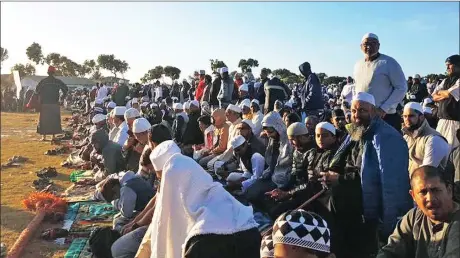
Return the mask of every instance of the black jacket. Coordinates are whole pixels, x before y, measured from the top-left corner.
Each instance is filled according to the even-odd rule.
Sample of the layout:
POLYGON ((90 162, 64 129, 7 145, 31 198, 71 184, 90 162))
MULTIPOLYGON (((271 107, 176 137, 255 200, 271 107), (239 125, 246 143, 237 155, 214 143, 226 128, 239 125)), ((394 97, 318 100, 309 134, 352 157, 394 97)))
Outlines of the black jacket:
POLYGON ((200 144, 204 143, 204 136, 199 127, 198 119, 200 116, 200 112, 196 112, 194 113, 189 114, 189 120, 186 126, 186 128, 184 134, 182 138, 182 142, 184 145, 195 144, 200 144))
POLYGON ((266 97, 265 98, 265 108, 266 112, 270 112, 273 111, 275 101, 278 100, 283 101, 288 99, 291 94, 291 91, 279 78, 275 77, 270 80, 269 80, 263 85, 264 87, 266 97))

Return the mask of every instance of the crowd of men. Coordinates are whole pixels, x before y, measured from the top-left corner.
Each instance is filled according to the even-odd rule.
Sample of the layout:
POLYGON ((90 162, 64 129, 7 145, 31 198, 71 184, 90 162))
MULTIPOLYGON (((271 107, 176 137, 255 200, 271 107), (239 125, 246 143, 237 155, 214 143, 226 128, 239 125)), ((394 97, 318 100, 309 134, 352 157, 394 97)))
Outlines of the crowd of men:
MULTIPOLYGON (((448 77, 440 82, 423 83, 418 75, 407 81, 400 65, 392 57, 379 53, 379 39, 375 34, 369 33, 362 38, 361 47, 365 57, 356 63, 353 75, 344 84, 324 87, 308 62, 301 64, 299 69, 306 81, 291 88, 263 69, 257 81, 251 72, 231 78, 227 67, 220 68, 218 72, 208 75, 202 70, 196 72, 196 81, 167 89, 159 85, 151 86, 116 84, 112 90, 99 84, 90 91, 67 94, 66 90, 53 76, 54 69, 50 68, 48 78, 37 87, 38 96, 51 89, 64 92, 65 106, 80 111, 73 118, 77 151, 69 156, 65 165, 86 167, 95 171, 94 178, 98 183, 95 198, 112 203, 121 213, 114 218, 114 230, 122 234, 101 257, 284 257, 351 257, 460 257, 460 218, 459 199, 460 169, 459 150, 460 126, 460 55, 449 56, 445 63, 448 77)), ((40 111, 40 122, 49 123, 56 115, 52 105, 59 102, 58 94, 52 94, 40 111)), ((42 124, 40 134, 57 134, 62 129, 42 124)))

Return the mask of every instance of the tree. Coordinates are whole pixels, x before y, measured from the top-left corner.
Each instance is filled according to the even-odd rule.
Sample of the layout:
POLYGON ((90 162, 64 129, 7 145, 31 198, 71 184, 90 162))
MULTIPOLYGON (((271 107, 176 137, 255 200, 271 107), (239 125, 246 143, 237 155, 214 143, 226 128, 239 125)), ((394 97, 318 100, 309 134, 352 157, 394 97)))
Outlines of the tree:
POLYGON ((30 60, 36 64, 44 64, 44 58, 42 50, 41 45, 35 42, 33 42, 26 50, 26 54, 29 60, 30 60))
POLYGON ((115 59, 115 62, 114 67, 115 71, 122 74, 122 77, 124 77, 124 75, 130 67, 129 67, 128 63, 124 60, 122 61, 118 59, 115 59))
POLYGON ((331 76, 326 78, 325 79, 323 82, 325 85, 338 84, 342 82, 347 79, 345 77, 335 76, 331 76))
POLYGON ((102 54, 98 56, 97 61, 98 66, 101 68, 111 72, 114 76, 115 78, 117 77, 117 73, 121 73, 123 75, 130 68, 127 62, 123 60, 116 59, 114 55, 113 54, 107 55, 109 54, 102 54))
POLYGON ((281 79, 283 79, 295 74, 288 70, 288 69, 282 68, 284 69, 277 69, 272 71, 272 74, 279 77, 281 79))
MULTIPOLYGON (((148 70, 146 74, 141 78, 141 81, 143 81, 143 83, 148 82, 152 82, 153 80, 157 80, 163 77, 162 76, 164 73, 165 75, 165 69, 161 66, 156 66, 155 68, 148 70)), ((180 71, 179 69, 179 73, 180 75, 180 71)), ((175 72, 177 72, 176 70, 175 72)))
POLYGON ((321 84, 323 82, 324 80, 324 79, 328 77, 327 74, 323 73, 317 73, 317 77, 319 78, 321 84))
POLYGON ((257 60, 250 58, 248 59, 240 59, 239 64, 238 62, 238 67, 241 68, 241 69, 243 73, 247 72, 248 68, 257 67, 259 66, 259 64, 257 60))
POLYGON ((227 67, 227 66, 224 62, 217 59, 210 59, 211 66, 211 70, 214 72, 216 72, 218 68, 227 67))
POLYGON ((0 47, 0 61, 1 61, 0 63, 2 63, 9 58, 8 51, 6 48, 0 47))
POLYGON ((35 73, 36 71, 34 66, 30 64, 29 63, 25 65, 18 63, 19 64, 15 64, 11 69, 11 71, 15 71, 14 70, 18 71, 21 78, 22 78, 28 75, 35 75, 35 73))
POLYGON ((181 71, 181 70, 176 67, 171 66, 168 66, 164 67, 164 75, 171 78, 172 81, 179 79, 181 71))
POLYGON ((260 70, 264 70, 267 71, 267 75, 272 74, 272 70, 268 68, 263 68, 260 70))
POLYGON ((95 70, 97 71, 94 71, 91 77, 90 78, 90 79, 95 80, 97 81, 102 79, 102 75, 99 70, 95 70))

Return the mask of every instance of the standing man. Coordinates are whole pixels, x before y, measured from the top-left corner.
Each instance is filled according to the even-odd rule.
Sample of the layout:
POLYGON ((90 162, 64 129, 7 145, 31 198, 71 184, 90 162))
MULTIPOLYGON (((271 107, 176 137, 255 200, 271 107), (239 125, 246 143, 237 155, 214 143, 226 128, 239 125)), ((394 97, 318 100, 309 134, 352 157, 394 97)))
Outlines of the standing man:
POLYGON ((112 99, 116 104, 118 106, 125 106, 126 104, 126 97, 129 96, 129 89, 127 85, 121 80, 120 79, 119 85, 115 87, 114 88, 115 92, 112 95, 112 99))
POLYGON ((205 70, 200 70, 199 79, 199 80, 195 94, 195 100, 201 102, 201 100, 203 96, 204 90, 206 86, 205 79, 205 70))
POLYGON ((322 112, 324 108, 324 103, 322 93, 322 87, 320 83, 319 79, 315 73, 312 73, 310 64, 307 62, 305 62, 299 66, 300 73, 305 77, 305 81, 302 87, 300 96, 302 104, 302 109, 306 114, 306 116, 314 115, 318 116, 322 112))
POLYGON ((102 83, 95 85, 97 86, 96 99, 101 99, 101 100, 107 97, 108 93, 108 90, 106 86, 102 83))
POLYGON ((59 101, 59 91, 61 91, 64 97, 67 95, 68 89, 66 85, 60 80, 55 77, 56 68, 52 66, 49 66, 48 71, 49 76, 40 81, 36 88, 36 94, 39 95, 40 101, 40 112, 39 123, 37 127, 37 133, 43 135, 42 141, 46 141, 46 135, 52 134, 52 139, 54 139, 54 134, 58 134, 62 133, 61 120, 60 108, 59 101))
POLYGON ((395 128, 399 132, 401 129, 401 117, 396 112, 396 107, 403 99, 408 89, 405 77, 401 67, 397 61, 391 57, 379 53, 379 49, 380 45, 378 36, 372 33, 368 33, 363 36, 361 43, 361 49, 364 54, 364 59, 360 60, 355 64, 354 73, 356 92, 366 92, 373 95, 378 116, 395 128))
POLYGON ((230 78, 227 67, 222 67, 220 71, 222 79, 222 82, 220 90, 218 95, 217 98, 219 101, 220 108, 226 109, 229 104, 231 104, 232 99, 233 91, 235 88, 232 78, 230 78))
POLYGON ((435 90, 433 94, 433 101, 437 102, 438 106, 437 115, 440 119, 437 126, 436 130, 442 134, 447 140, 451 148, 452 149, 460 145, 456 135, 457 130, 460 129, 460 95, 459 91, 460 81, 460 55, 452 55, 446 59, 445 64, 446 62, 448 76, 435 90))
POLYGON ((265 102, 265 95, 264 86, 267 81, 268 81, 268 77, 269 73, 268 73, 267 69, 263 68, 261 71, 260 75, 261 81, 261 85, 256 89, 255 98, 256 99, 259 101, 259 106, 262 110, 264 108, 265 102))
POLYGON ((341 92, 340 97, 343 100, 341 101, 345 101, 349 104, 351 103, 353 96, 355 93, 355 86, 352 77, 348 76, 347 79, 346 84, 343 88, 341 92))

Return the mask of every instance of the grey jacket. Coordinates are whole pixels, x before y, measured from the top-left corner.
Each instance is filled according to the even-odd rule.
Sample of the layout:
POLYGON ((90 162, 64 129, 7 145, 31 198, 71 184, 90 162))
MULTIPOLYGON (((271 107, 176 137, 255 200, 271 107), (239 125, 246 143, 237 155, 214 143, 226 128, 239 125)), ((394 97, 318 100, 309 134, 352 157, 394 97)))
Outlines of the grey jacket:
POLYGON ((227 80, 222 79, 222 84, 219 92, 217 98, 221 103, 230 103, 232 99, 232 96, 234 88, 234 83, 232 79, 231 78, 225 79, 227 80))

